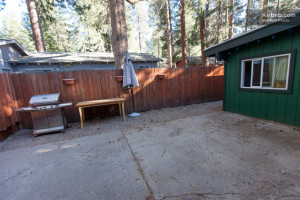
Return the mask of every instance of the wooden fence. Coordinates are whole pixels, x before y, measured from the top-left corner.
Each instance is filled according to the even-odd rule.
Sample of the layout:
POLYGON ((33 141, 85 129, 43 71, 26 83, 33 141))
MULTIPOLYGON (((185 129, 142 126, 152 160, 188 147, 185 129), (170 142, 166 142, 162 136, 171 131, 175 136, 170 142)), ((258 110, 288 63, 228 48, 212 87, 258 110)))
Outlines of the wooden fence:
MULTIPOLYGON (((47 73, 19 74, 10 74, 12 81, 9 80, 9 76, 5 74, 7 81, 12 83, 15 93, 12 103, 16 106, 20 107, 29 106, 29 101, 32 96, 38 94, 61 93, 64 102, 72 102, 73 106, 65 108, 66 118, 68 122, 79 121, 79 115, 78 110, 75 105, 78 102, 97 99, 101 99, 118 97, 122 97, 126 99, 125 106, 126 113, 132 112, 132 104, 129 89, 122 89, 122 83, 116 80, 116 76, 122 75, 122 70, 92 70, 88 71, 55 72, 47 73), (75 84, 71 86, 65 85, 61 80, 65 78, 75 78, 75 84)), ((137 112, 145 111, 167 107, 172 107, 198 103, 221 100, 223 95, 223 76, 224 72, 223 67, 213 68, 215 67, 209 67, 205 68, 201 68, 153 69, 138 69, 136 72, 140 87, 134 89, 135 108, 137 112), (159 79, 157 74, 165 74, 164 80, 159 79)), ((112 114, 116 114, 118 110, 118 106, 107 106, 109 107, 89 109, 86 112, 87 118, 92 117, 99 116, 99 113, 112 114)), ((32 123, 30 114, 26 113, 20 113, 19 119, 22 123, 24 128, 32 128, 32 123)))
MULTIPOLYGON (((5 131, 10 128, 14 126, 15 126, 18 121, 18 117, 15 111, 15 110, 18 106, 16 100, 15 92, 13 86, 11 76, 9 73, 0 73, 0 132, 5 131)), ((0 137, 0 142, 1 140, 1 135, 0 137)))

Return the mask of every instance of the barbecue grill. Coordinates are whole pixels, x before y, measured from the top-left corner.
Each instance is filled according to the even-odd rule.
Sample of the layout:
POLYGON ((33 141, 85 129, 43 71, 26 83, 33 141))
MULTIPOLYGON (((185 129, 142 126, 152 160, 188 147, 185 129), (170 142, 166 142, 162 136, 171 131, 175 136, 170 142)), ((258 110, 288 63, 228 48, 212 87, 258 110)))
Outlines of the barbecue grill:
POLYGON ((71 103, 61 103, 62 99, 60 97, 60 93, 53 94, 36 95, 32 97, 29 103, 31 107, 25 107, 17 109, 16 111, 30 112, 31 114, 34 127, 33 135, 36 137, 37 135, 47 133, 60 131, 64 132, 66 121, 64 115, 64 108, 73 104, 71 103))

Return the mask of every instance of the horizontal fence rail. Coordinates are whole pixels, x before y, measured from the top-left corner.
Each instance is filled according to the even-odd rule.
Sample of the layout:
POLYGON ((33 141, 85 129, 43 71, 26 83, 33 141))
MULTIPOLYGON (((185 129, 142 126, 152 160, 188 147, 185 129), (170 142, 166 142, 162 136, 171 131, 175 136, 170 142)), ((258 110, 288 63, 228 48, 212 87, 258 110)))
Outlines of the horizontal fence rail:
MULTIPOLYGON (((87 71, 54 72, 46 73, 14 74, 9 75, 5 74, 6 79, 10 84, 10 91, 15 91, 12 97, 11 106, 22 107, 29 106, 29 101, 32 96, 39 94, 60 93, 64 102, 72 102, 73 106, 65 108, 65 113, 67 122, 72 122, 79 121, 79 115, 77 107, 75 106, 78 102, 92 100, 121 97, 126 99, 125 106, 126 113, 132 112, 132 103, 130 91, 122 88, 122 82, 117 81, 116 76, 122 75, 122 70, 91 70, 87 71), (67 78, 75 78, 75 84, 70 86, 64 84, 62 80, 67 78)), ((140 87, 134 89, 134 98, 136 111, 138 112, 168 107, 172 107, 205 102, 221 100, 223 96, 223 85, 224 67, 196 67, 194 68, 179 68, 173 69, 161 68, 139 69, 136 72, 140 87), (158 78, 158 74, 165 74, 163 79, 158 78)), ((117 114, 118 110, 118 106, 108 106, 105 108, 91 108, 86 110, 87 119, 100 115, 117 114)), ((24 128, 32 128, 32 121, 29 113, 19 113, 19 118, 24 128)), ((17 115, 13 112, 13 119, 16 120, 17 115)), ((1 119, 1 128, 5 127, 1 119)), ((10 123, 14 122, 11 119, 10 123)))

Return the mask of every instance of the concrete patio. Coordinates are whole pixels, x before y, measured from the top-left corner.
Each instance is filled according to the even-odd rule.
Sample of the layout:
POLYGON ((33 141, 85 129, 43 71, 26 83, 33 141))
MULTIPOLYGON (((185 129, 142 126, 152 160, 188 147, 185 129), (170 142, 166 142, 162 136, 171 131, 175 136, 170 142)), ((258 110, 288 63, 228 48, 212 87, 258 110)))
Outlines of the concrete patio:
POLYGON ((222 102, 216 102, 144 112, 140 118, 132 119, 123 122, 121 117, 113 117, 88 121, 83 129, 79 129, 79 123, 70 124, 71 128, 64 133, 53 134, 32 138, 29 131, 23 130, 4 141, 0 145, 0 199, 6 200, 25 199, 35 200, 68 199, 123 199, 133 200, 148 199, 185 200, 204 199, 282 199, 289 200, 300 199, 300 133, 299 128, 221 111, 222 102))

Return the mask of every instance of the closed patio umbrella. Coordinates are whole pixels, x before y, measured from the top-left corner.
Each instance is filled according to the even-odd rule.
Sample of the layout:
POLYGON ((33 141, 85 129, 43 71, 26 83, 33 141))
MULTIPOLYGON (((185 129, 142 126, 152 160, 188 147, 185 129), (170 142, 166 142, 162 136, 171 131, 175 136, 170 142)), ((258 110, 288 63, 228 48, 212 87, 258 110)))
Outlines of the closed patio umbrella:
POLYGON ((126 88, 130 88, 131 90, 132 97, 133 109, 133 113, 129 114, 129 116, 134 117, 140 116, 140 114, 135 112, 134 100, 133 93, 133 87, 139 87, 139 83, 138 83, 136 75, 132 64, 130 54, 128 53, 126 53, 124 66, 123 69, 123 87, 126 88))

